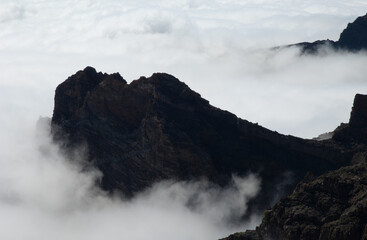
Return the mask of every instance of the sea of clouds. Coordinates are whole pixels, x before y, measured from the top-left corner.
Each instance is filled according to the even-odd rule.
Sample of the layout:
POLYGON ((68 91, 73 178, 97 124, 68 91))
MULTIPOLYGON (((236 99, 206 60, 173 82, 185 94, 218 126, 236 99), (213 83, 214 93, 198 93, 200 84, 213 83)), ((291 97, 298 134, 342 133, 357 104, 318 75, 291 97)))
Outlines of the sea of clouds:
POLYGON ((221 190, 204 182, 190 183, 160 183, 130 201, 122 201, 108 196, 93 186, 94 179, 101 177, 98 171, 81 172, 80 164, 71 163, 60 154, 57 147, 50 142, 47 125, 35 131, 38 116, 52 116, 54 90, 58 84, 77 71, 89 65, 102 72, 119 72, 129 82, 141 76, 149 76, 155 72, 167 72, 179 78, 217 107, 230 111, 241 117, 282 133, 309 138, 334 129, 341 122, 347 122, 355 93, 367 93, 367 56, 365 52, 354 54, 324 49, 323 54, 315 56, 299 56, 299 49, 269 50, 273 46, 323 39, 337 40, 342 30, 357 17, 367 12, 367 2, 355 0, 348 1, 330 0, 166 0, 149 1, 144 0, 1 0, 0 5, 0 130, 0 209, 0 239, 138 239, 216 239, 232 232, 255 226, 259 220, 255 215, 251 221, 238 226, 225 224, 234 213, 241 214, 246 211, 246 201, 257 193, 261 180, 252 175, 234 178, 233 185, 221 190), (188 204, 194 196, 201 196, 194 208, 188 204))
POLYGON ((254 228, 259 220, 256 216, 240 224, 239 220, 246 211, 246 202, 257 194, 260 182, 255 175, 240 177, 234 176, 231 184, 224 188, 220 188, 205 181, 183 182, 166 181, 158 183, 131 199, 121 201, 121 195, 111 196, 101 190, 93 184, 101 177, 101 173, 94 169, 84 170, 83 151, 78 151, 79 157, 79 162, 71 162, 62 155, 58 146, 52 143, 48 123, 41 119, 36 130, 32 131, 22 130, 22 136, 10 134, 15 130, 10 128, 1 135, 0 140, 2 148, 0 155, 0 220, 1 226, 0 239, 25 239, 30 240, 53 239, 57 240, 72 239, 78 240, 121 239, 141 240, 150 239, 169 239, 188 240, 215 239, 247 227, 254 228))
MULTIPOLYGON (((366 92, 366 54, 331 53, 320 56, 300 56, 297 48, 283 51, 269 51, 268 47, 327 38, 337 40, 342 30, 358 16, 367 13, 367 3, 357 1, 277 0, 218 0, 214 1, 198 0, 162 0, 152 1, 84 0, 48 1, 28 0, 2 0, 0 4, 0 68, 1 72, 0 89, 4 99, 12 98, 31 113, 26 115, 34 119, 41 115, 50 117, 53 107, 53 96, 55 87, 73 73, 90 65, 103 72, 119 72, 129 82, 141 76, 149 76, 155 72, 167 72, 182 80, 214 105, 234 113, 241 117, 282 133, 310 138, 334 129, 339 123, 348 121, 354 94, 366 92)), ((7 108, 9 104, 2 101, 1 107, 7 108)))

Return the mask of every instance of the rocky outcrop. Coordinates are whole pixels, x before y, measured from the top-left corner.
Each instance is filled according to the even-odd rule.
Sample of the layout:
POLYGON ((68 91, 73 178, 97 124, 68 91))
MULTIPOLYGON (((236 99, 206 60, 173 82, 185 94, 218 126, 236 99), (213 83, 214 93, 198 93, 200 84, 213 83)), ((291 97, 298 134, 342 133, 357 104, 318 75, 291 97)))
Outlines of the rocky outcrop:
POLYGON ((270 210, 265 212, 262 224, 258 230, 263 239, 298 239, 311 240, 316 239, 355 240, 361 240, 367 223, 367 167, 366 163, 362 163, 337 170, 326 174, 308 183, 300 183, 292 194, 277 204, 270 210))
POLYGON ((293 193, 289 196, 283 199, 271 209, 264 212, 262 223, 256 230, 239 233, 229 236, 226 240, 296 240, 359 240, 366 239, 367 235, 367 163, 361 163, 351 166, 345 167, 335 171, 330 172, 312 181, 299 183, 293 193))
POLYGON ((363 49, 367 49, 367 13, 366 15, 358 17, 353 23, 349 23, 346 29, 343 30, 337 43, 337 46, 343 49, 355 51, 358 51, 363 49))
POLYGON ((80 145, 88 146, 88 160, 103 173, 101 185, 104 189, 111 191, 118 190, 130 196, 139 191, 162 179, 190 180, 203 177, 219 185, 226 185, 232 174, 244 175, 250 172, 257 173, 262 181, 261 191, 258 197, 252 201, 251 209, 263 209, 275 200, 273 196, 275 190, 281 196, 290 192, 298 181, 308 172, 318 175, 346 164, 352 159, 353 154, 340 145, 331 140, 320 142, 282 135, 241 119, 230 113, 211 106, 208 102, 182 82, 170 75, 162 73, 153 74, 150 78, 143 77, 128 84, 119 74, 105 74, 96 72, 94 68, 88 67, 69 78, 57 87, 55 97, 55 105, 52 121, 52 130, 56 141, 64 143, 64 149, 70 150, 80 145))
POLYGON ((232 235, 225 240, 247 240, 265 240, 269 239, 276 240, 315 240, 313 239, 326 240, 332 239, 339 240, 363 240, 367 239, 367 143, 366 135, 367 131, 367 95, 356 94, 349 123, 341 125, 334 133, 332 141, 334 141, 344 145, 354 152, 353 165, 329 172, 317 178, 310 174, 299 183, 291 195, 283 199, 272 208, 264 212, 262 223, 256 230, 249 231, 232 235))
POLYGON ((352 160, 353 163, 357 163, 365 160, 365 156, 367 156, 367 99, 367 95, 357 94, 355 97, 350 119, 349 124, 341 124, 334 132, 332 139, 336 142, 340 144, 344 145, 344 147, 354 151, 354 156, 352 160))
POLYGON ((353 106, 353 107, 349 123, 349 126, 355 129, 363 129, 367 128, 367 95, 356 94, 354 101, 353 106))
POLYGON ((326 47, 336 50, 344 50, 354 52, 362 50, 367 50, 367 13, 366 15, 358 17, 353 23, 349 23, 346 28, 342 32, 338 41, 326 40, 320 40, 313 42, 305 42, 294 44, 287 46, 288 47, 296 46, 300 48, 302 53, 313 54, 318 53, 322 49, 326 47))

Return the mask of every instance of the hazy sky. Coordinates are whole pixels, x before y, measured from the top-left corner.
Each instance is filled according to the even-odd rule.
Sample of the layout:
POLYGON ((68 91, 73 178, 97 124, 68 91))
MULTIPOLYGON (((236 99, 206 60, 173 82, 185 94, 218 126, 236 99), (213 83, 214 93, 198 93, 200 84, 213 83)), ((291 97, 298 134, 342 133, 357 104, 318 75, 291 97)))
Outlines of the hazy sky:
MULTIPOLYGON (((342 122, 348 121, 354 94, 367 92, 367 54, 334 53, 325 48, 325 54, 317 56, 299 56, 297 48, 270 52, 267 47, 328 38, 337 40, 341 31, 350 22, 367 11, 367 1, 311 0, 137 0, 133 1, 115 0, 0 0, 0 7, 0 127, 0 209, 0 239, 100 239, 104 238, 137 240, 148 239, 216 239, 238 230, 244 230, 246 225, 234 228, 225 225, 226 219, 233 209, 246 210, 245 202, 258 191, 260 179, 252 175, 244 178, 234 178, 233 186, 223 190, 207 186, 205 182, 193 183, 162 183, 130 202, 109 198, 92 186, 93 179, 101 176, 97 171, 82 173, 77 165, 69 163, 49 141, 46 126, 34 132, 35 125, 39 116, 52 116, 54 91, 57 85, 73 73, 90 65, 103 72, 119 72, 129 82, 143 75, 148 76, 155 72, 167 72, 179 78, 216 106, 234 113, 241 117, 282 133, 310 137, 332 130, 342 122), (193 195, 200 196, 199 205, 189 210, 185 204, 193 195)), ((252 228, 259 219, 254 216, 253 222, 248 223, 252 228)))

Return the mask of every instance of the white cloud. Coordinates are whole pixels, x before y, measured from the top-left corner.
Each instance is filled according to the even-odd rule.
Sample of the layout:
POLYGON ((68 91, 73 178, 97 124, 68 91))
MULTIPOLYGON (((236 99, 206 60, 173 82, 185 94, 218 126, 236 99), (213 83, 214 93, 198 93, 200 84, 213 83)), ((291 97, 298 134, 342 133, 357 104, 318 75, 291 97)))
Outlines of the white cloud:
POLYGON ((53 106, 53 92, 57 84, 76 71, 90 65, 104 72, 119 72, 130 81, 142 75, 148 76, 155 72, 168 72, 178 77, 213 103, 242 117, 259 123, 278 131, 305 137, 312 137, 336 127, 340 121, 347 121, 354 93, 365 91, 363 63, 366 55, 332 54, 328 57, 317 58, 314 62, 311 57, 298 58, 294 52, 268 53, 260 49, 275 45, 329 38, 336 39, 348 22, 365 13, 367 4, 359 1, 288 1, 284 0, 244 1, 194 1, 184 0, 168 1, 164 0, 152 1, 83 0, 51 1, 1 1, 0 19, 9 15, 22 21, 9 21, 0 23, 0 68, 2 72, 0 87, 6 93, 9 85, 21 96, 33 98, 23 108, 37 115, 51 115, 53 106), (335 107, 334 102, 339 102, 339 107, 335 107))
MULTIPOLYGON (((131 200, 122 200, 118 197, 109 197, 103 192, 94 186, 94 181, 101 176, 97 170, 82 171, 81 163, 75 162, 71 163, 61 155, 58 147, 52 144, 49 135, 49 129, 47 123, 43 122, 34 134, 30 128, 22 127, 22 135, 14 134, 11 128, 3 132, 0 138, 2 149, 0 156, 0 205, 2 229, 0 233, 0 239, 79 239, 100 239, 107 236, 111 239, 132 239, 141 240, 149 238, 156 239, 216 239, 227 235, 244 227, 254 227, 259 220, 256 216, 251 222, 239 224, 239 219, 246 210, 246 202, 258 193, 260 181, 252 174, 244 178, 234 177, 232 185, 222 189, 203 180, 194 182, 174 182, 168 181, 159 183, 146 191, 141 193, 131 200), (236 225, 228 225, 229 221, 234 218, 238 220, 236 225)), ((16 127, 15 122, 9 126, 16 127)))

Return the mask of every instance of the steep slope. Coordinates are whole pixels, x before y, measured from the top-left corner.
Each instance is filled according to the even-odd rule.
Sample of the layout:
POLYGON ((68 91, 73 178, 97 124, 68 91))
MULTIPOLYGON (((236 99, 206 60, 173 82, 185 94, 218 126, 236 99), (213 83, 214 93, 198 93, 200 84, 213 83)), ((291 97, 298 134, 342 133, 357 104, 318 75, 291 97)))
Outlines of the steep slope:
POLYGON ((260 239, 285 240, 358 240, 367 239, 367 163, 361 163, 351 166, 345 167, 335 171, 330 172, 310 182, 301 182, 290 196, 283 199, 270 210, 264 212, 262 224, 256 230, 243 233, 237 233, 225 239, 228 240, 256 240, 260 239))
POLYGON ((337 168, 349 162, 353 154, 333 141, 318 142, 282 135, 241 119, 230 113, 211 106, 208 101, 171 75, 160 73, 153 74, 150 78, 143 77, 128 84, 118 73, 110 75, 98 73, 90 66, 69 78, 57 87, 55 97, 55 106, 52 121, 52 130, 56 140, 63 142, 66 150, 70 150, 82 144, 88 145, 88 158, 103 174, 101 186, 108 191, 119 190, 129 196, 163 179, 189 180, 204 177, 219 185, 226 185, 233 174, 244 175, 250 172, 257 173, 262 181, 262 188, 258 197, 252 203, 252 209, 267 207, 273 200, 274 191, 288 193, 308 171, 318 175, 328 170, 337 168), (291 175, 292 179, 284 179, 291 175))
POLYGON ((344 146, 350 149, 352 148, 356 151, 360 150, 361 152, 366 147, 367 141, 367 95, 357 94, 355 97, 351 114, 349 123, 340 125, 334 132, 335 132, 333 136, 333 140, 339 143, 344 144, 344 146))
POLYGON ((356 94, 349 123, 341 125, 335 132, 333 137, 333 141, 339 142, 355 152, 353 160, 354 165, 342 168, 325 174, 317 178, 311 175, 309 175, 299 184, 291 195, 283 199, 272 208, 264 212, 263 220, 260 226, 256 230, 243 233, 238 233, 225 239, 228 240, 256 240, 260 239, 285 240, 311 240, 315 239, 324 240, 332 239, 339 240, 363 240, 367 239, 367 137, 367 95, 356 94))
POLYGON ((358 51, 363 49, 367 49, 367 13, 366 15, 358 17, 353 23, 349 23, 346 29, 343 30, 337 43, 337 46, 343 49, 355 51, 358 51))

